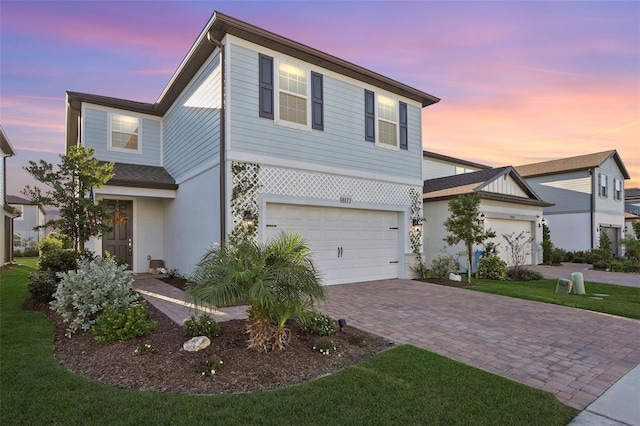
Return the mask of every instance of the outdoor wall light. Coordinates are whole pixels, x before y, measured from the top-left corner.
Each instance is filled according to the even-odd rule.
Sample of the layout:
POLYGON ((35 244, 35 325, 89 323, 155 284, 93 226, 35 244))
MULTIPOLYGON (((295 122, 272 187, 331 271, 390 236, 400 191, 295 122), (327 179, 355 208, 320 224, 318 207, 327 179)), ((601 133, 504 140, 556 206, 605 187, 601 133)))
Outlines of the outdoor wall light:
POLYGON ((417 232, 421 230, 422 226, 422 219, 418 218, 413 218, 411 222, 411 231, 413 232, 417 232))
POLYGON ((546 221, 543 217, 539 224, 538 225, 539 228, 541 228, 545 226, 546 226, 546 221))
POLYGON ((344 319, 340 319, 339 318, 338 323, 340 330, 341 333, 343 330, 343 328, 346 324, 346 320, 344 319))
POLYGON ((250 229, 254 227, 255 225, 256 219, 253 213, 249 210, 245 210, 243 216, 242 224, 245 229, 250 229))
POLYGON ((486 219, 486 217, 484 213, 482 211, 479 217, 479 221, 484 223, 486 219))

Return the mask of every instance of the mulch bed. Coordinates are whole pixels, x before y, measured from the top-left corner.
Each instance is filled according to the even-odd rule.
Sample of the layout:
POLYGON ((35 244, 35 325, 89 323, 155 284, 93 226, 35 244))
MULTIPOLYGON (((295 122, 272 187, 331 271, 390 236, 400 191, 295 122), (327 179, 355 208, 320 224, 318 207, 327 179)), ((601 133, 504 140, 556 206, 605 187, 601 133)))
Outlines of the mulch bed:
POLYGON ((338 332, 331 336, 338 350, 326 356, 312 349, 317 336, 305 334, 294 321, 287 324, 293 335, 290 344, 285 350, 274 350, 264 354, 247 348, 247 323, 244 319, 220 322, 220 337, 213 338, 210 347, 197 352, 182 351, 182 345, 188 338, 177 324, 155 308, 149 305, 152 320, 159 324, 150 335, 122 342, 102 343, 95 341, 91 333, 78 331, 70 339, 64 335, 66 327, 59 315, 49 309, 47 304, 38 304, 27 298, 22 308, 43 311, 55 327, 54 349, 56 358, 61 365, 73 372, 99 382, 120 388, 162 392, 193 394, 214 394, 255 392, 280 388, 308 381, 335 372, 388 348, 393 344, 386 339, 346 325, 342 333, 338 332), (203 376, 200 367, 204 361, 219 356, 224 362, 212 377, 203 376), (156 349, 152 354, 134 356, 137 345, 150 341, 156 349), (366 342, 363 347, 350 343, 358 336, 366 342))

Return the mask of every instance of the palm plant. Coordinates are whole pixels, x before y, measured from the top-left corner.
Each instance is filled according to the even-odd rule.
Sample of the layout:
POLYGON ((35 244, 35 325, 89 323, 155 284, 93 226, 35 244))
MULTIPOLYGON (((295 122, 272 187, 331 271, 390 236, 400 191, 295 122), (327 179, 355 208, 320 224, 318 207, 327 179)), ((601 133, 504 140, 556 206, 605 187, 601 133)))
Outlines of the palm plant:
POLYGON ((198 305, 209 305, 215 308, 227 306, 243 300, 248 302, 249 340, 249 348, 263 351, 267 351, 275 347, 282 349, 286 346, 290 338, 290 332, 286 327, 286 323, 290 318, 300 315, 312 307, 315 301, 325 300, 326 296, 317 271, 312 260, 311 251, 302 236, 295 234, 283 233, 265 244, 248 239, 241 240, 235 244, 225 244, 212 248, 203 256, 186 290, 187 298, 198 305))

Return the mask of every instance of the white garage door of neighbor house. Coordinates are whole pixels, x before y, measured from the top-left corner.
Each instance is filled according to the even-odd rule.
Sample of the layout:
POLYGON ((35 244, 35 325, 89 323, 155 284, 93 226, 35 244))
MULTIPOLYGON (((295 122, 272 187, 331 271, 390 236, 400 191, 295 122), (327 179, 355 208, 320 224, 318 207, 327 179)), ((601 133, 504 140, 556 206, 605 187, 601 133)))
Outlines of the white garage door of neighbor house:
POLYGON ((383 279, 397 278, 399 270, 398 247, 398 212, 295 205, 268 203, 265 222, 266 237, 271 238, 283 231, 299 232, 307 241, 313 252, 314 261, 323 279, 324 284, 335 284, 383 279))
MULTIPOLYGON (((486 219, 485 224, 486 229, 490 228, 497 234, 493 241, 500 244, 498 248, 500 256, 508 265, 512 266, 512 258, 511 249, 505 238, 502 237, 503 234, 508 235, 513 233, 513 237, 517 237, 521 232, 525 232, 524 236, 527 240, 531 238, 531 222, 527 221, 504 219, 486 219)), ((532 262, 532 243, 525 244, 527 254, 529 253, 524 264, 530 265, 532 262)))

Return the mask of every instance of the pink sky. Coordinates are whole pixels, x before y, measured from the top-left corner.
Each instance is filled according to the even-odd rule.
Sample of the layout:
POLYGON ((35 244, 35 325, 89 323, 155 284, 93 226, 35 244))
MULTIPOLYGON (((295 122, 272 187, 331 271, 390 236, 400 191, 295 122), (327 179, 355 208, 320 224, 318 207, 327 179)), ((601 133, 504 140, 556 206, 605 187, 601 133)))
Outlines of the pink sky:
POLYGON ((627 188, 640 186, 640 2, 487 2, 481 1, 421 2, 217 2, 203 1, 37 2, 1 0, 0 9, 0 122, 19 154, 8 161, 8 194, 17 195, 29 180, 21 166, 41 158, 56 164, 64 149, 65 90, 78 91, 154 103, 215 9, 224 13, 347 60, 442 98, 441 102, 423 110, 423 147, 427 150, 493 166, 514 165, 617 149, 633 179, 624 182, 627 188))

